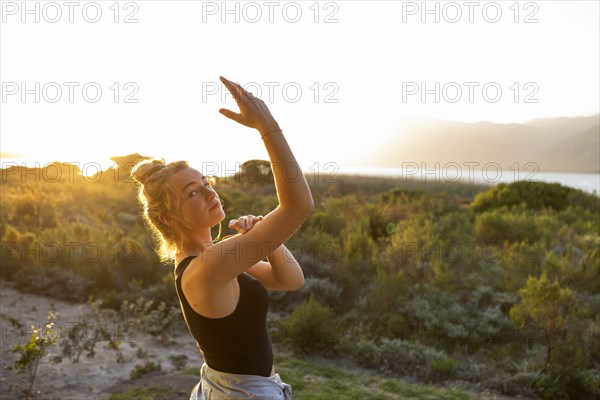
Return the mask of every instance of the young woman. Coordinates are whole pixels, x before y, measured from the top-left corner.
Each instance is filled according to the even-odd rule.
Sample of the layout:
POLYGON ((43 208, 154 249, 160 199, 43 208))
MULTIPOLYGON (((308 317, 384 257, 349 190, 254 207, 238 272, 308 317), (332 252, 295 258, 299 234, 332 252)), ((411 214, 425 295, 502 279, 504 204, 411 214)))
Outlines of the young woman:
POLYGON ((161 160, 142 161, 133 169, 132 176, 140 183, 139 198, 144 210, 144 218, 161 245, 158 253, 162 260, 174 260, 176 287, 184 318, 204 358, 200 373, 200 381, 192 391, 191 399, 233 399, 246 398, 269 399, 291 399, 291 387, 282 381, 274 370, 271 344, 266 325, 268 298, 266 289, 286 291, 297 290, 305 283, 301 268, 284 244, 308 217, 314 206, 310 189, 278 124, 263 101, 244 90, 240 85, 221 77, 221 81, 233 95, 240 110, 238 114, 224 108, 218 111, 225 116, 241 124, 258 130, 269 155, 280 205, 263 217, 246 216, 230 222, 229 226, 240 232, 215 244, 211 236, 211 227, 221 222, 225 217, 219 197, 201 173, 182 161, 166 164, 161 160))

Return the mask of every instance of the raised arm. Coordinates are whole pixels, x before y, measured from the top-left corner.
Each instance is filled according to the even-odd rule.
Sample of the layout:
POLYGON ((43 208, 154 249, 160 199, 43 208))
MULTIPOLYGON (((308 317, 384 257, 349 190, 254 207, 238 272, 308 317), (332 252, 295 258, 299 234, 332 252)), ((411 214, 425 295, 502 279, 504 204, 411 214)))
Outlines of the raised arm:
POLYGON ((245 235, 239 235, 209 247, 199 257, 200 264, 194 267, 194 273, 201 275, 203 282, 227 283, 263 259, 292 236, 311 213, 314 205, 310 189, 280 127, 262 100, 254 97, 237 84, 221 77, 223 83, 233 95, 240 109, 240 114, 226 109, 218 110, 225 116, 241 124, 258 130, 269 155, 275 183, 279 204, 274 210, 264 216, 263 220, 245 235))

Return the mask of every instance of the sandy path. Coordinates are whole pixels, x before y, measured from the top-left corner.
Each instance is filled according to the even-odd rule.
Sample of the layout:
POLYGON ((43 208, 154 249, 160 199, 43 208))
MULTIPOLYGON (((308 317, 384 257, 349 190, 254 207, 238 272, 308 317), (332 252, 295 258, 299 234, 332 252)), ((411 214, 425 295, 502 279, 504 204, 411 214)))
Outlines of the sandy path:
MULTIPOLYGON (((160 343, 148 335, 129 330, 121 335, 125 340, 120 347, 125 362, 117 363, 115 351, 104 348, 108 341, 99 341, 95 346, 96 355, 92 358, 86 358, 83 352, 79 363, 74 363, 64 356, 60 364, 49 364, 50 357, 45 357, 40 363, 34 386, 35 398, 46 399, 98 399, 103 400, 109 397, 107 390, 130 379, 130 373, 136 364, 141 364, 148 360, 161 364, 161 375, 177 371, 169 357, 184 354, 188 356, 187 367, 199 366, 201 359, 195 343, 187 332, 175 338, 167 345, 160 343), (147 350, 147 356, 143 359, 137 358, 138 347, 147 350)), ((0 353, 1 366, 0 379, 0 391, 2 399, 19 398, 13 393, 9 393, 9 385, 17 382, 21 377, 14 372, 5 370, 5 366, 12 364, 18 357, 10 351, 17 344, 25 344, 31 333, 30 325, 45 326, 48 312, 53 309, 59 312, 55 324, 60 335, 64 335, 89 308, 88 304, 74 304, 46 297, 23 293, 16 290, 4 281, 0 281, 1 346, 0 353), (17 319, 27 327, 22 335, 9 321, 9 317, 17 319)), ((85 334, 94 336, 97 331, 92 323, 85 334)), ((196 378, 189 375, 189 391, 194 386, 196 378)), ((50 353, 60 355, 60 347, 52 347, 50 353)), ((119 326, 113 325, 110 332, 118 332, 119 326)))

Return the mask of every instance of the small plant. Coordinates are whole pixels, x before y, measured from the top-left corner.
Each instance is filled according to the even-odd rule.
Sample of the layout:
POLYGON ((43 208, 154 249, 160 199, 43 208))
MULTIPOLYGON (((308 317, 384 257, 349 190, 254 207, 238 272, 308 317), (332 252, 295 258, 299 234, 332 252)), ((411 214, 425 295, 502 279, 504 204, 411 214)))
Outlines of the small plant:
POLYGON ((48 348, 54 345, 58 339, 53 322, 56 318, 55 312, 49 312, 48 317, 49 323, 45 325, 44 329, 37 329, 35 325, 31 325, 32 333, 28 341, 25 345, 16 345, 11 351, 21 356, 11 365, 6 368, 9 370, 13 370, 19 373, 27 373, 29 384, 25 394, 25 398, 30 398, 35 380, 37 375, 40 360, 48 354, 48 348))
POLYGON ((131 379, 136 379, 140 377, 145 374, 161 370, 161 366, 160 363, 155 363, 152 361, 148 361, 141 365, 135 365, 134 369, 131 371, 130 375, 131 379))
POLYGON ((179 308, 168 305, 164 302, 157 302, 141 298, 134 302, 123 301, 120 312, 120 316, 122 320, 157 339, 162 343, 167 342, 174 329, 181 321, 181 312, 179 308))
POLYGON ((147 357, 148 355, 148 351, 145 349, 140 347, 140 348, 137 349, 137 353, 136 353, 138 358, 142 359, 147 357))
POLYGON ((589 369, 591 370, 586 370, 579 373, 579 377, 582 382, 583 386, 587 392, 600 397, 600 370, 596 369, 589 369))
POLYGON ((128 338, 122 336, 123 332, 110 328, 111 324, 118 319, 118 315, 114 310, 101 308, 102 300, 90 301, 89 302, 91 309, 92 316, 94 320, 99 333, 100 338, 108 342, 105 346, 106 349, 113 350, 116 352, 116 359, 117 363, 125 362, 120 347, 122 340, 128 338))
POLYGON ((188 359, 187 355, 183 354, 179 354, 181 355, 171 355, 169 358, 175 368, 179 371, 185 368, 188 359))
POLYGON ((84 318, 76 324, 73 328, 69 330, 67 335, 60 343, 62 354, 67 357, 74 363, 78 363, 81 355, 83 351, 87 351, 86 357, 91 358, 95 356, 95 351, 94 349, 97 342, 101 336, 96 334, 91 337, 87 334, 87 330, 88 324, 85 318, 84 318))
POLYGON ((454 359, 450 358, 444 358, 440 359, 433 359, 431 362, 431 369, 439 373, 444 376, 452 375, 456 369, 457 363, 454 359))

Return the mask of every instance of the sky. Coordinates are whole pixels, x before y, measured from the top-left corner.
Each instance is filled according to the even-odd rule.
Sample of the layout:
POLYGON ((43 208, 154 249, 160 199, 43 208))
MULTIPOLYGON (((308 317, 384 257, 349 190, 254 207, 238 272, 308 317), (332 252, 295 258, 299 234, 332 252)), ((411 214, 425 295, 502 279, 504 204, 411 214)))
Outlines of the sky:
POLYGON ((110 166, 109 157, 136 153, 172 161, 184 159, 207 174, 222 175, 234 172, 241 163, 250 159, 269 159, 258 132, 227 119, 217 111, 221 108, 239 109, 219 80, 220 75, 237 82, 264 100, 281 127, 296 159, 306 169, 351 165, 360 153, 384 146, 391 136, 408 135, 402 124, 405 117, 420 116, 469 122, 517 123, 539 118, 596 114, 600 108, 599 1, 415 1, 227 1, 98 1, 25 1, 0 1, 0 136, 3 168, 22 159, 5 157, 11 152, 42 164, 56 160, 74 162, 95 172, 96 165, 110 166))

